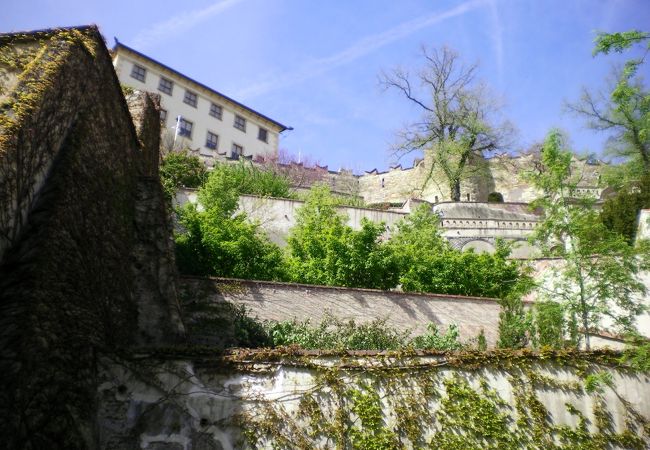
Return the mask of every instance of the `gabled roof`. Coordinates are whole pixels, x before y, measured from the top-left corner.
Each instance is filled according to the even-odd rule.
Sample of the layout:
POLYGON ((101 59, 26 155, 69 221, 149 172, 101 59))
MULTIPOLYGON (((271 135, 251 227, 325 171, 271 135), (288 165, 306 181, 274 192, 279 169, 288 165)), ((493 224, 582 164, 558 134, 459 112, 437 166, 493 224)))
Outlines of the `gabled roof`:
POLYGON ((156 65, 172 73, 177 76, 186 80, 208 91, 213 94, 223 98, 228 101, 264 119, 272 123, 280 128, 280 132, 287 130, 293 130, 293 128, 276 121, 261 113, 227 96, 212 88, 189 77, 166 65, 138 51, 119 42, 117 38, 115 38, 115 45, 112 50, 114 53, 121 49, 123 49, 140 57, 147 60, 156 65))

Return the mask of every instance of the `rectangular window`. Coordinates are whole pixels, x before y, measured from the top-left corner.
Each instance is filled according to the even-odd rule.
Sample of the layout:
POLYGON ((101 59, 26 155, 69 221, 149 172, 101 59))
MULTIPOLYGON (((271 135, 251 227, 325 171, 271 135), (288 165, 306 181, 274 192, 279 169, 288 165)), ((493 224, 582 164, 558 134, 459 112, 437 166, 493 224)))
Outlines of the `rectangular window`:
POLYGON ((205 146, 210 149, 215 150, 217 149, 218 143, 218 135, 209 131, 207 133, 206 142, 205 146))
POLYGON ((197 107, 197 94, 186 89, 184 98, 183 102, 187 104, 194 107, 197 107))
POLYGON ((162 126, 165 126, 166 124, 167 114, 168 116, 167 110, 163 109, 161 109, 160 112, 160 119, 162 126))
POLYGON ((209 112, 210 116, 214 117, 220 120, 222 120, 222 114, 223 110, 221 106, 216 104, 212 103, 210 107, 210 111, 209 112))
POLYGON ((268 131, 265 129, 261 127, 260 126, 258 133, 258 138, 259 140, 264 142, 268 142, 268 131))
POLYGON ((235 115, 234 123, 234 127, 244 132, 246 131, 246 119, 238 115, 235 115))
POLYGON ((161 77, 159 83, 158 90, 166 94, 171 95, 172 95, 173 87, 173 81, 163 77, 161 77))
POLYGON ((192 133, 193 123, 182 118, 180 120, 178 133, 180 136, 184 136, 191 139, 192 133))
POLYGON ((238 160, 241 156, 243 156, 244 151, 243 146, 233 143, 232 146, 232 152, 231 158, 234 159, 238 160))
POLYGON ((134 64, 131 73, 131 77, 132 77, 142 82, 145 82, 146 74, 146 69, 140 65, 134 64))

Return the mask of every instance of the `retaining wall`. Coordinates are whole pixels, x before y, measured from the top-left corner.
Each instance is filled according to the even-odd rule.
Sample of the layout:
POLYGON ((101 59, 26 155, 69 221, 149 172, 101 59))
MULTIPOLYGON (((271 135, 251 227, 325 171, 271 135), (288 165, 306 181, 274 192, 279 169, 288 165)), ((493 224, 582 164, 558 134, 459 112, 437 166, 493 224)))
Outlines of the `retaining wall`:
POLYGON ((649 447, 650 381, 647 374, 631 371, 617 364, 618 354, 609 352, 576 353, 566 352, 535 354, 528 352, 498 352, 486 354, 445 355, 435 354, 406 355, 369 352, 348 352, 340 354, 309 352, 240 351, 220 357, 207 354, 163 359, 158 355, 140 355, 132 360, 102 361, 99 418, 101 449, 141 448, 146 450, 283 448, 300 449, 364 448, 491 448, 508 449, 531 448, 580 448, 643 449, 649 447), (585 390, 586 378, 598 373, 608 373, 612 384, 597 384, 594 390, 585 390))
MULTIPOLYGON (((495 299, 446 295, 407 293, 367 289, 345 288, 274 282, 215 278, 181 277, 179 285, 179 296, 185 311, 200 310, 200 305, 227 302, 243 305, 250 311, 250 315, 259 319, 281 321, 295 319, 302 321, 309 319, 314 323, 319 323, 328 312, 338 318, 353 319, 359 323, 386 318, 390 325, 400 330, 411 330, 418 335, 426 332, 428 323, 433 323, 444 329, 454 323, 459 326, 462 341, 475 338, 483 329, 489 345, 494 346, 496 342, 500 307, 495 299)), ((186 313, 185 319, 191 323, 192 317, 186 313)))

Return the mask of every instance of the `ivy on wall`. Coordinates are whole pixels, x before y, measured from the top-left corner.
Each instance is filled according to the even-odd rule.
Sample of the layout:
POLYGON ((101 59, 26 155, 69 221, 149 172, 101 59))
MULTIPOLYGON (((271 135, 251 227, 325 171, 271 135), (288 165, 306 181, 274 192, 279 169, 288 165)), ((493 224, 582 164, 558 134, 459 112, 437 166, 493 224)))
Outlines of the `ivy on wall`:
MULTIPOLYGON (((340 361, 343 365, 331 367, 311 365, 309 369, 317 372, 315 387, 301 394, 296 408, 279 401, 253 400, 254 406, 235 417, 235 424, 242 429, 242 446, 247 448, 352 449, 392 449, 415 448, 450 449, 602 449, 609 448, 646 449, 650 438, 650 423, 627 401, 619 396, 625 408, 626 419, 623 430, 615 429, 602 389, 586 391, 584 380, 596 373, 610 373, 602 355, 591 361, 579 357, 567 365, 570 370, 579 376, 571 380, 558 379, 551 375, 555 370, 541 370, 541 361, 515 353, 501 353, 496 368, 479 354, 468 355, 450 363, 456 370, 442 370, 436 365, 406 368, 390 362, 377 369, 357 368, 343 357, 340 361), (568 394, 580 404, 565 403, 566 412, 575 419, 575 426, 557 423, 538 395, 542 391, 568 394), (494 370, 506 375, 512 393, 511 404, 490 383, 494 370), (586 404, 579 398, 591 395, 591 411, 582 411, 579 406, 586 404)), ((548 352, 540 355, 541 359, 565 362, 568 353, 548 352)), ((554 366, 566 370, 567 364, 554 366)))

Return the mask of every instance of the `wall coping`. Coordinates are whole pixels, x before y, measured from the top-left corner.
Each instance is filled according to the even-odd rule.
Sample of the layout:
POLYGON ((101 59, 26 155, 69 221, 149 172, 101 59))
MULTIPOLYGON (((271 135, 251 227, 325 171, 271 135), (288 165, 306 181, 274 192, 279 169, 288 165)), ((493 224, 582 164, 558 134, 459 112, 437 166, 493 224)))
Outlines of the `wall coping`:
MULTIPOLYGON (((423 293, 415 292, 393 291, 388 291, 377 289, 335 286, 313 285, 309 284, 259 280, 249 280, 233 278, 215 277, 205 277, 189 275, 181 275, 180 279, 186 279, 209 280, 218 283, 240 283, 246 285, 262 285, 291 288, 306 289, 325 291, 335 291, 364 292, 370 294, 374 294, 389 295, 399 297, 414 296, 426 298, 452 301, 457 300, 467 300, 485 303, 493 303, 498 305, 499 300, 495 298, 468 296, 448 294, 423 293)), ((524 303, 532 304, 532 301, 524 300, 524 303)))

